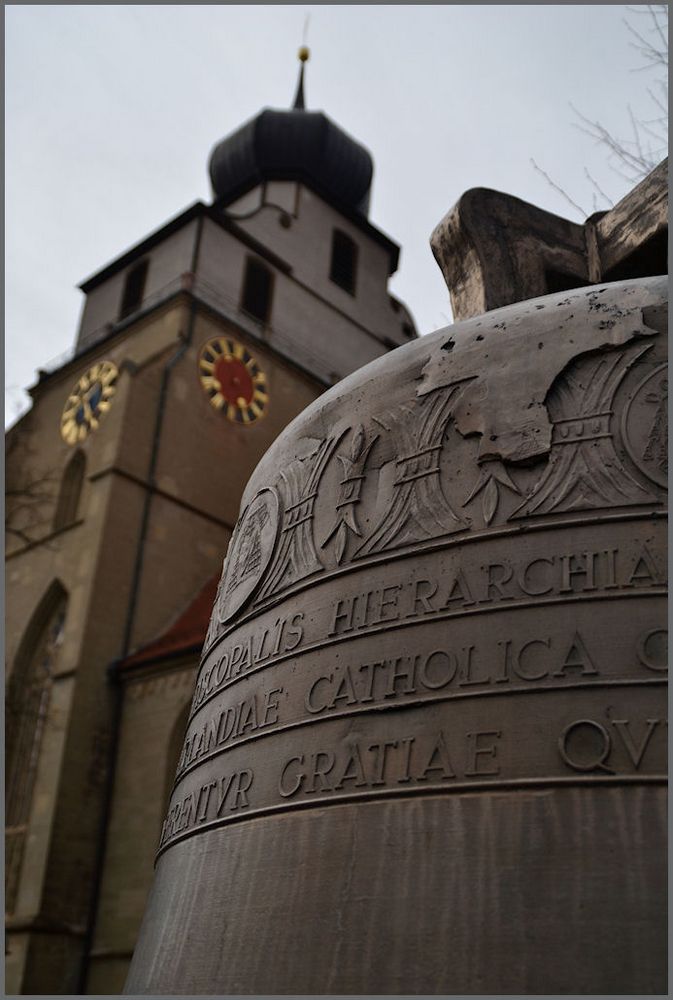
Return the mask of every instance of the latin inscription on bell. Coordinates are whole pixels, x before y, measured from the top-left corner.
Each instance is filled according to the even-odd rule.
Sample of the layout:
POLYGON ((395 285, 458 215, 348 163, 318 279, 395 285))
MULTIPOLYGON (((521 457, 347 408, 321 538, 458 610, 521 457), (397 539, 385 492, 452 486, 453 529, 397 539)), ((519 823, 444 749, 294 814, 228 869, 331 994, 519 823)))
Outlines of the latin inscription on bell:
POLYGON ((205 823, 229 822, 243 809, 250 813, 289 808, 304 796, 370 795, 372 787, 403 795, 423 781, 430 787, 480 782, 485 777, 509 787, 538 777, 552 784, 587 776, 618 781, 638 777, 661 780, 665 773, 665 714, 650 728, 653 710, 645 700, 635 716, 633 697, 653 690, 656 705, 666 670, 665 630, 660 608, 667 576, 661 557, 666 525, 638 518, 620 526, 595 525, 573 529, 574 550, 561 551, 569 536, 551 528, 522 538, 496 537, 489 542, 487 562, 481 545, 428 550, 409 563, 369 565, 367 573, 323 579, 311 587, 309 609, 282 616, 276 607, 254 617, 212 648, 201 669, 177 775, 177 788, 183 791, 163 827, 161 848, 205 823), (245 796, 218 812, 208 789, 218 787, 223 760, 237 762, 232 774, 246 774, 245 796), (593 768, 573 750, 581 733, 610 746, 609 764, 598 754, 593 768), (607 608, 622 608, 609 635, 596 635, 595 620, 607 608), (485 769, 466 758, 487 740, 491 733, 492 766, 485 769), (272 736, 276 742, 272 760, 260 771, 255 759, 272 736), (345 731, 364 730, 380 753, 344 736, 345 731), (594 710, 584 729, 573 728, 590 703, 594 710), (471 720, 457 746, 456 723, 471 720), (438 724, 426 734, 426 724, 436 716, 438 724), (623 709, 614 715, 618 695, 623 709))

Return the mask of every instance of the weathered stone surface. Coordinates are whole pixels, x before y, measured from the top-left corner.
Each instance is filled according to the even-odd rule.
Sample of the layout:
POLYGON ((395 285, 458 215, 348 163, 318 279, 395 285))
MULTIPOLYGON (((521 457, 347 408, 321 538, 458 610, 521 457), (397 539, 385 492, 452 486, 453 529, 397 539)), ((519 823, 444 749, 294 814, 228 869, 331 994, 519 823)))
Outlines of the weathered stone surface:
POLYGON ((298 417, 266 454, 248 484, 212 618, 159 850, 155 882, 127 986, 131 994, 396 993, 650 993, 665 992, 666 559, 666 403, 665 280, 650 279, 582 289, 499 310, 421 339, 351 376, 298 417))

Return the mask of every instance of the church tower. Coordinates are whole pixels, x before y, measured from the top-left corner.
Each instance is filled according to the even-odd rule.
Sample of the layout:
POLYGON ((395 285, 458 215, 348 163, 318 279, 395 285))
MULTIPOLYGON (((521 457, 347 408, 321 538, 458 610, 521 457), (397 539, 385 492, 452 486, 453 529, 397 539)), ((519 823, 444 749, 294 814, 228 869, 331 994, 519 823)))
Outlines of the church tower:
POLYGON ((369 152, 321 112, 305 109, 303 76, 308 50, 300 50, 301 72, 292 109, 263 111, 215 146, 209 162, 213 202, 196 202, 82 283, 84 303, 74 352, 56 368, 40 371, 31 409, 7 434, 7 799, 6 990, 10 993, 113 993, 121 991, 139 925, 214 590, 244 488, 253 468, 281 430, 328 386, 417 334, 410 313, 386 288, 398 265, 399 247, 367 219, 373 164, 369 152))

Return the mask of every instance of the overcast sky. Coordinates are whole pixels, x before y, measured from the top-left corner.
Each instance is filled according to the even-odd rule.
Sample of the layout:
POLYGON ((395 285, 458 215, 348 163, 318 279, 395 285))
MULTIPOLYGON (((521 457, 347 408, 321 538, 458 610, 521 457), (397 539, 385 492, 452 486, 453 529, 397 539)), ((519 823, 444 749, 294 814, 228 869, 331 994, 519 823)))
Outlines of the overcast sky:
POLYGON ((306 108, 323 111, 372 151, 375 166, 370 220, 402 245, 400 267, 389 288, 409 305, 422 334, 449 323, 451 316, 447 290, 427 243, 432 229, 466 189, 480 185, 506 192, 579 222, 582 218, 531 165, 532 158, 588 213, 607 204, 595 204, 585 168, 615 202, 631 187, 607 162, 605 151, 579 129, 571 104, 618 135, 629 138, 628 104, 642 118, 653 117, 647 90, 658 74, 646 69, 622 20, 626 17, 643 32, 650 30, 646 9, 612 5, 300 5, 6 6, 6 422, 12 422, 28 399, 23 390, 35 381, 35 370, 73 346, 83 296, 75 286, 196 200, 211 201, 206 161, 214 144, 264 107, 288 107, 293 97, 305 19, 309 13, 306 108))

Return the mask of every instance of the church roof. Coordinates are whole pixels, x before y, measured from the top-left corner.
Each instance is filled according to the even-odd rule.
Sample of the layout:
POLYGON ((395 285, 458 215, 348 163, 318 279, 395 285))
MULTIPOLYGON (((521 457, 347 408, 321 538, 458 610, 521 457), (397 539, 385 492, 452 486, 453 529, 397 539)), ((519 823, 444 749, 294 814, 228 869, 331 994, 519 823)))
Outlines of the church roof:
POLYGON ((266 180, 290 180, 305 181, 321 190, 338 203, 367 216, 373 168, 373 160, 368 150, 344 131, 321 111, 307 111, 304 106, 304 64, 308 56, 308 49, 300 49, 300 58, 302 63, 294 106, 287 110, 265 109, 215 146, 209 161, 209 171, 215 199, 223 204, 229 203, 252 187, 266 180))
POLYGON ((219 572, 207 581, 207 582, 174 623, 162 634, 127 657, 118 664, 118 668, 123 670, 166 659, 172 659, 180 655, 201 650, 208 627, 218 585, 220 573, 219 572))

